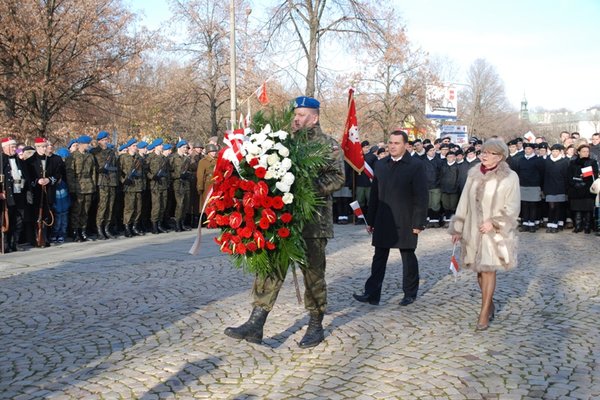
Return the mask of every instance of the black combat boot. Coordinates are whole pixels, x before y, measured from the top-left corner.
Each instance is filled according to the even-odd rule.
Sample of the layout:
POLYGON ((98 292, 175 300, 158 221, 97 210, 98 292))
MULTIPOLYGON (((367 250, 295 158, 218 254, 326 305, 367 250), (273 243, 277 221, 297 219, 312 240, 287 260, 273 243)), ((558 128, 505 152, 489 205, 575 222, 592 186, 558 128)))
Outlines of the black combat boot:
POLYGON ((125 224, 125 228, 124 233, 125 237, 129 237, 127 238, 134 236, 134 234, 132 232, 131 228, 129 224, 125 224))
POLYGON ((116 236, 112 235, 110 231, 110 224, 106 224, 104 228, 104 232, 107 239, 116 239, 116 236))
POLYGON ((143 236, 146 234, 143 231, 138 228, 136 224, 133 224, 131 229, 134 234, 138 236, 143 236))
POLYGON ((307 330, 304 336, 300 342, 298 347, 304 348, 308 348, 316 346, 324 340, 324 333, 322 325, 322 322, 324 314, 321 312, 310 312, 310 318, 307 330))
POLYGON ((86 232, 86 228, 80 228, 78 232, 79 234, 79 238, 81 242, 84 242, 88 240, 88 238, 86 232))
POLYGON ((97 228, 97 240, 103 240, 107 239, 107 238, 104 232, 102 225, 98 225, 97 228))
POLYGON ((158 223, 156 222, 152 222, 152 225, 151 230, 152 234, 157 234, 159 233, 158 228, 158 223))
POLYGON ((578 233, 582 231, 583 219, 582 214, 583 213, 579 211, 575 211, 574 214, 574 226, 573 233, 578 233))
POLYGON ((224 332, 228 336, 240 340, 245 340, 249 342, 259 344, 262 342, 263 334, 263 327, 269 312, 260 307, 254 307, 248 321, 238 327, 227 327, 224 332))
POLYGON ((168 229, 162 226, 162 223, 158 222, 157 228, 158 230, 158 232, 163 233, 167 233, 168 231, 168 229))
POLYGON ((180 220, 176 220, 175 223, 175 232, 181 232, 183 230, 181 226, 181 222, 180 220))

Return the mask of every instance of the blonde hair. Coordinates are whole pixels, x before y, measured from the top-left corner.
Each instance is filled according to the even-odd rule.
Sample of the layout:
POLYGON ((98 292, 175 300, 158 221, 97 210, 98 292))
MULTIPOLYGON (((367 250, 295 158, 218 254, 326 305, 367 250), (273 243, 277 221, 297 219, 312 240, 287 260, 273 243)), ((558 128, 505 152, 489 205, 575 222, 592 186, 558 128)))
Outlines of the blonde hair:
POLYGON ((509 152, 508 147, 504 142, 504 141, 498 138, 493 138, 486 140, 483 144, 481 148, 481 152, 486 151, 498 154, 502 156, 502 160, 506 160, 508 156, 509 152))

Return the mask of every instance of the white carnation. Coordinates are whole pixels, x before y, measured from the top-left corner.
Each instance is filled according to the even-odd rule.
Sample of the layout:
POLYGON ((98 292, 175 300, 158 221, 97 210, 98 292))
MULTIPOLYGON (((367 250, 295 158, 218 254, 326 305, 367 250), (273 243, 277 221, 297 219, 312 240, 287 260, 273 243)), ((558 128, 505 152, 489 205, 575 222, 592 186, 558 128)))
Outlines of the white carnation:
POLYGON ((293 198, 294 198, 293 194, 289 193, 286 193, 282 196, 282 200, 284 204, 290 204, 293 202, 293 198))
POLYGON ((287 171, 291 168, 292 164, 291 159, 288 158, 284 158, 281 162, 281 166, 280 168, 285 171, 287 171))
POLYGON ((283 157, 288 157, 290 153, 288 148, 287 148, 283 146, 279 149, 278 148, 278 153, 283 157))
POLYGON ((262 144, 266 139, 267 141, 267 136, 266 134, 261 132, 262 133, 255 134, 251 136, 251 141, 257 145, 263 146, 262 145, 262 144))
POLYGON ((268 180, 274 178, 274 173, 270 167, 266 172, 264 178, 268 180))
POLYGON ((285 183, 280 182, 276 182, 276 185, 275 185, 277 189, 284 193, 288 193, 289 192, 291 188, 290 185, 286 185, 285 183))
POLYGON ((259 166, 261 166, 265 168, 266 169, 268 168, 268 164, 267 160, 268 156, 265 154, 261 155, 260 154, 258 166, 254 167, 256 168, 259 166))
POLYGON ((289 186, 290 186, 294 183, 295 179, 294 175, 290 172, 288 172, 282 177, 281 182, 289 186))
POLYGON ((269 165, 274 165, 280 161, 280 160, 277 154, 275 153, 273 153, 268 156, 267 161, 269 165))
POLYGON ((263 151, 267 151, 271 149, 273 147, 274 143, 271 139, 267 139, 262 142, 261 146, 263 149, 263 151))
POLYGON ((261 131, 260 133, 266 134, 265 135, 273 133, 272 132, 272 130, 270 124, 267 124, 261 131))
POLYGON ((288 133, 282 130, 281 130, 277 132, 276 131, 276 135, 280 138, 278 139, 282 140, 282 141, 286 139, 288 135, 288 133))

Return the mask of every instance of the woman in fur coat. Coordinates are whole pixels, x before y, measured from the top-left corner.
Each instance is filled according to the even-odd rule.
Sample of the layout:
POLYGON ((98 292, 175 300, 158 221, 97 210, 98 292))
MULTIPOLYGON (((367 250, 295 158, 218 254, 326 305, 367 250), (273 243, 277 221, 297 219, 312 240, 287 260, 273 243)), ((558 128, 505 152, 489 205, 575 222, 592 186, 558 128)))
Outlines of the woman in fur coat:
POLYGON ((490 139, 481 146, 481 165, 471 168, 455 214, 449 228, 453 243, 461 242, 461 263, 464 268, 477 272, 478 283, 482 293, 482 303, 476 330, 481 331, 487 329, 490 321, 494 318, 495 309, 493 299, 496 283, 496 271, 513 269, 517 263, 517 220, 520 210, 520 194, 519 179, 516 173, 512 171, 505 161, 508 155, 508 148, 501 139, 490 139))

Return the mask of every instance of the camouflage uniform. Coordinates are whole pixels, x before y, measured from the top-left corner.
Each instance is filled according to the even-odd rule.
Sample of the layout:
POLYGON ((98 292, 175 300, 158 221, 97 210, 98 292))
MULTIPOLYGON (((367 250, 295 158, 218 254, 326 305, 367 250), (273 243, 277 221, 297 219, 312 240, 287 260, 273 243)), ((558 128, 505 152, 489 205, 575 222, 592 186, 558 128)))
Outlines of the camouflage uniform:
POLYGON ((95 156, 98 175, 97 174, 98 196, 98 208, 96 218, 96 224, 99 230, 104 227, 107 231, 114 218, 114 208, 117 188, 119 184, 119 173, 118 158, 116 152, 112 149, 106 148, 105 150, 99 147, 90 152, 95 156))
POLYGON ((72 195, 71 221, 71 228, 75 230, 80 229, 84 235, 87 228, 88 215, 96 188, 96 163, 94 157, 89 153, 83 153, 76 151, 66 161, 66 171, 69 190, 72 195))
POLYGON ((131 155, 127 153, 119 156, 120 171, 120 177, 123 185, 124 199, 123 224, 127 227, 137 228, 141 215, 142 199, 142 193, 146 184, 146 180, 144 176, 144 160, 138 155, 131 155))
POLYGON ((212 184, 212 178, 214 171, 216 163, 216 158, 205 156, 198 164, 196 175, 196 188, 198 195, 198 204, 194 205, 198 208, 199 213, 202 209, 202 208, 212 184))
POLYGON ((171 175, 176 204, 174 216, 176 224, 176 230, 178 231, 183 230, 183 220, 186 211, 189 207, 190 183, 192 174, 190 171, 190 167, 191 161, 189 157, 177 154, 174 154, 171 159, 171 175))
MULTIPOLYGON (((307 266, 302 269, 304 280, 305 291, 304 300, 306 309, 312 312, 324 313, 327 305, 327 294, 325 278, 325 270, 326 266, 325 249, 329 238, 333 238, 332 193, 342 187, 345 181, 343 158, 339 145, 336 140, 322 132, 319 125, 307 131, 309 140, 316 141, 331 146, 332 152, 327 164, 319 173, 314 182, 314 187, 318 195, 325 197, 325 204, 317 208, 317 212, 319 216, 315 222, 305 226, 302 235, 306 242, 307 266)), ((271 311, 284 280, 274 277, 263 278, 256 276, 253 286, 253 306, 262 308, 267 311, 271 311)))
POLYGON ((151 217, 150 219, 153 224, 159 224, 163 219, 166 207, 167 197, 169 182, 169 163, 167 157, 154 153, 152 153, 147 156, 147 174, 151 195, 151 217))

